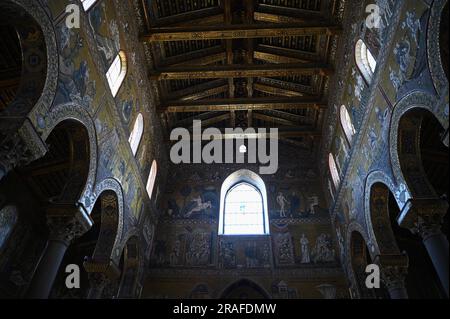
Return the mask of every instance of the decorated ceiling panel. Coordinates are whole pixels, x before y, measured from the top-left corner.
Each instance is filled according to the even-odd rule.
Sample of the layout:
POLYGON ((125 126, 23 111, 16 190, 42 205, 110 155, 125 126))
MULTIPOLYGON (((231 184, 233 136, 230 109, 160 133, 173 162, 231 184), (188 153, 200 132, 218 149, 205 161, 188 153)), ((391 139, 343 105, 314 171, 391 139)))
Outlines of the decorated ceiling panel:
POLYGON ((286 142, 314 152, 319 143, 328 96, 328 82, 333 73, 335 43, 340 32, 339 0, 202 0, 159 1, 143 1, 142 9, 146 18, 141 39, 147 51, 149 77, 157 82, 159 101, 158 109, 168 132, 175 127, 192 127, 192 120, 201 118, 204 126, 225 127, 274 127, 290 130, 289 136, 281 139, 286 142))

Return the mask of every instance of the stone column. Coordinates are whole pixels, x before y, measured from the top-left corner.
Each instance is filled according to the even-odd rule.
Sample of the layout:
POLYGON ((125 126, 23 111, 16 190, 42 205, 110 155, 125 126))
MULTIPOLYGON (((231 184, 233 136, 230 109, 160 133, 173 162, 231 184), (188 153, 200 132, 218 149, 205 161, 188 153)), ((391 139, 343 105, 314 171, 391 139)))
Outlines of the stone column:
POLYGON ((445 200, 439 199, 418 199, 408 201, 401 213, 399 219, 400 226, 408 229, 413 233, 419 235, 422 239, 442 284, 447 296, 449 296, 449 245, 448 240, 441 230, 443 219, 448 209, 448 204, 445 200))
POLYGON ((409 262, 408 256, 405 254, 401 255, 381 255, 376 257, 374 262, 380 267, 381 279, 383 283, 388 291, 391 299, 408 299, 407 288, 406 290, 405 280, 407 273, 409 262))
POLYGON ((48 242, 34 275, 27 292, 26 297, 34 299, 47 299, 51 291, 55 279, 66 251, 73 239, 78 237, 85 233, 92 225, 92 221, 88 215, 81 206, 61 204, 56 204, 47 208, 47 222, 50 230, 50 234, 48 242))
POLYGON ((37 159, 44 156, 48 150, 46 145, 34 128, 33 124, 27 119, 22 119, 18 122, 13 120, 0 120, 0 125, 3 129, 3 133, 0 137, 0 181, 14 168, 20 166, 25 166, 37 159), (23 124, 19 122, 23 120, 23 124))

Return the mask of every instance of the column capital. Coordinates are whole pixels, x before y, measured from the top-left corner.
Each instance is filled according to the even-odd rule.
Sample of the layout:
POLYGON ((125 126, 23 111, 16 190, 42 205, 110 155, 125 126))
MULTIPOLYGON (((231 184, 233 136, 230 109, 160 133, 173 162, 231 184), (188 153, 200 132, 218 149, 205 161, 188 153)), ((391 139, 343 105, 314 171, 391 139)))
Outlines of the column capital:
POLYGON ((376 256, 374 262, 380 267, 381 277, 384 284, 388 290, 395 289, 400 289, 405 288, 405 279, 408 271, 409 261, 409 257, 405 254, 398 255, 380 255, 376 256))
POLYGON ((420 235, 424 241, 431 236, 439 235, 441 232, 441 227, 443 220, 443 218, 447 212, 449 206, 447 201, 439 198, 433 198, 431 199, 410 199, 405 205, 399 215, 398 222, 401 227, 409 229, 412 233, 420 235))
POLYGON ((93 226, 93 221, 89 215, 81 204, 65 204, 59 203, 46 207, 47 219, 47 224, 50 230, 50 240, 60 241, 69 246, 72 240, 81 236, 89 230, 93 226))

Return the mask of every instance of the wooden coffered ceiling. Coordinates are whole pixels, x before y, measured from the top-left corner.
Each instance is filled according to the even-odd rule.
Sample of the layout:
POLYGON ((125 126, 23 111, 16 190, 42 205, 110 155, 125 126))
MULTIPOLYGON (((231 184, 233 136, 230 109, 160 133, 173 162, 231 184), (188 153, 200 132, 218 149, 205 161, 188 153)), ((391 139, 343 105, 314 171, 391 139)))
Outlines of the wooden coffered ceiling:
POLYGON ((281 140, 314 152, 319 143, 327 101, 329 77, 333 75, 333 56, 330 52, 341 28, 336 17, 340 0, 142 0, 146 21, 145 31, 140 37, 151 56, 149 78, 157 82, 159 101, 158 109, 168 131, 179 126, 190 128, 194 119, 202 119, 203 126, 226 127, 279 127, 281 140))

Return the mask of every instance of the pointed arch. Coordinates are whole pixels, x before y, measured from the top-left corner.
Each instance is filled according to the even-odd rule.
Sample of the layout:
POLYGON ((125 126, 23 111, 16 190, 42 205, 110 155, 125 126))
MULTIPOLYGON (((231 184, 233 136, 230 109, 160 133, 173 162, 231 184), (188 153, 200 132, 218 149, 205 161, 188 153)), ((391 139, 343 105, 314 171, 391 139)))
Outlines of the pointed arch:
POLYGON ((220 296, 220 299, 234 299, 238 298, 265 299, 271 299, 270 294, 266 290, 256 283, 250 280, 246 279, 241 279, 231 284, 226 288, 223 291, 220 296), (243 296, 244 293, 247 296, 243 296))

